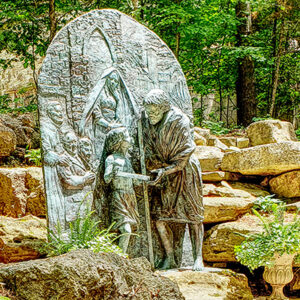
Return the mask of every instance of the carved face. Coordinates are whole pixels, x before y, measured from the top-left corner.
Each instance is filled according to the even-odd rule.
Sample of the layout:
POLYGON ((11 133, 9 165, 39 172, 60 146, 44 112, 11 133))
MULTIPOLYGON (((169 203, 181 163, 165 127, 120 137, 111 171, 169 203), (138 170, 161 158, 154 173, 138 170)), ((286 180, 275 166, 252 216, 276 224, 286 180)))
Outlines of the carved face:
POLYGON ((147 115, 149 119, 150 124, 153 125, 157 124, 158 123, 162 120, 163 117, 165 112, 160 106, 156 105, 146 105, 145 108, 147 115))
POLYGON ((75 134, 71 132, 70 132, 68 133, 67 133, 63 140, 63 144, 65 149, 70 155, 74 155, 77 154, 77 138, 75 134))
POLYGON ((56 104, 56 105, 51 106, 48 111, 48 114, 51 119, 55 124, 60 125, 63 123, 63 117, 62 108, 60 104, 56 104))
POLYGON ((116 72, 112 72, 109 76, 107 80, 108 80, 108 84, 110 88, 114 90, 115 89, 118 87, 119 83, 119 77, 117 73, 116 72))
POLYGON ((92 156, 92 145, 89 139, 85 138, 82 138, 79 143, 79 145, 80 155, 85 158, 88 159, 92 156))

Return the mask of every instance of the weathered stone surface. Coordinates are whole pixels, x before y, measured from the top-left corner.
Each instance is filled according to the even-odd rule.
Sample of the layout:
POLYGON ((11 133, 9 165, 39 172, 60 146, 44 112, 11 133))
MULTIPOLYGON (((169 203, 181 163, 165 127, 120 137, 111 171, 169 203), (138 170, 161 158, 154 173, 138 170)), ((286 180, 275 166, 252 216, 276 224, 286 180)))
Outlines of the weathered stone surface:
POLYGON ((235 137, 219 137, 218 139, 224 144, 229 147, 231 146, 236 147, 237 145, 237 138, 235 137))
POLYGON ((232 146, 228 147, 229 148, 222 150, 225 152, 229 152, 240 151, 240 148, 232 146))
POLYGON ((241 182, 235 181, 237 182, 230 182, 231 187, 235 189, 238 189, 243 190, 247 192, 256 197, 260 197, 261 196, 263 197, 271 194, 263 187, 257 184, 254 184, 241 182))
POLYGON ((236 273, 230 270, 206 268, 203 272, 181 271, 175 271, 161 272, 162 275, 167 277, 178 284, 181 291, 186 300, 222 300, 253 299, 248 283, 247 277, 243 274, 236 273))
POLYGON ((223 171, 238 172, 245 175, 275 175, 294 170, 300 169, 300 142, 281 142, 266 145, 262 145, 244 149, 242 149, 238 152, 225 153, 222 161, 221 168, 223 171))
POLYGON ((248 137, 249 137, 251 146, 263 145, 264 144, 275 143, 287 141, 298 141, 294 131, 293 125, 289 122, 282 121, 278 120, 263 120, 265 121, 260 121, 250 124, 246 130, 248 137))
POLYGON ((250 215, 246 215, 236 221, 219 224, 212 227, 205 235, 203 247, 203 257, 205 261, 212 262, 235 262, 234 246, 240 244, 245 238, 236 233, 249 234, 247 233, 261 232, 262 228, 259 221, 257 217, 250 215))
POLYGON ((300 197, 300 170, 289 172, 280 175, 270 180, 269 183, 271 190, 271 192, 279 196, 285 197, 287 198, 300 197))
POLYGON ((40 219, 36 217, 28 215, 22 218, 18 219, 2 216, 0 216, 0 263, 7 263, 16 262, 33 259, 40 257, 39 247, 46 241, 47 237, 46 220, 44 219, 40 219))
MULTIPOLYGON (((34 86, 34 81, 33 74, 31 68, 24 68, 24 63, 18 59, 16 54, 9 53, 6 51, 1 51, 0 55, 2 59, 6 59, 11 60, 11 66, 4 70, 2 68, 0 75, 0 91, 3 91, 4 94, 9 93, 14 94, 20 89, 31 85, 34 86)), ((35 61, 36 65, 36 70, 38 71, 40 67, 42 59, 38 57, 35 61)))
POLYGON ((241 176, 241 175, 237 173, 233 173, 220 171, 214 171, 210 172, 203 172, 202 174, 202 178, 203 182, 218 182, 223 180, 232 181, 238 180, 241 176))
POLYGON ((249 198, 253 198, 253 196, 248 192, 241 189, 233 188, 225 181, 221 181, 221 185, 208 184, 204 184, 203 187, 203 195, 206 196, 211 196, 228 197, 232 197, 249 198))
POLYGON ((256 198, 252 197, 247 198, 233 197, 204 197, 203 201, 204 205, 204 223, 216 223, 236 220, 240 216, 250 211, 256 198))
POLYGON ((220 170, 221 162, 224 155, 220 149, 216 147, 202 146, 197 146, 195 152, 194 152, 197 158, 200 162, 202 171, 213 171, 220 170))
POLYGON ((28 168, 0 168, 0 215, 3 215, 13 217, 20 217, 28 214, 32 214, 38 216, 46 216, 45 200, 43 184, 43 178, 42 169, 37 167, 30 167, 28 168))
POLYGON ((36 116, 32 113, 27 114, 16 117, 9 115, 4 114, 0 116, 0 119, 5 126, 13 130, 16 136, 16 145, 20 147, 24 147, 28 145, 32 148, 38 148, 40 144, 40 138, 39 133, 35 130, 36 124, 35 120, 36 116))
POLYGON ((249 146, 249 142, 250 144, 249 138, 237 138, 236 142, 236 146, 241 149, 244 148, 250 147, 249 146))
POLYGON ((210 130, 205 128, 195 127, 194 128, 194 132, 202 136, 207 140, 209 139, 211 134, 210 135, 210 130))
POLYGON ((102 253, 97 254, 87 250, 77 250, 61 256, 39 260, 24 262, 0 268, 0 279, 22 299, 26 300, 55 299, 73 300, 106 299, 134 299, 149 300, 156 297, 165 300, 184 299, 176 283, 165 277, 153 273, 149 262, 144 258, 139 258, 130 260, 111 253, 102 253))
POLYGON ((199 146, 206 146, 207 144, 207 140, 201 135, 197 132, 195 130, 194 135, 194 140, 196 145, 199 146))
POLYGON ((227 150, 228 148, 228 146, 227 146, 223 143, 216 137, 210 137, 208 140, 208 146, 211 146, 216 147, 222 150, 223 151, 227 150))
POLYGON ((9 156, 16 148, 16 136, 13 130, 1 124, 3 124, 4 123, 0 123, 0 158, 3 157, 9 156))

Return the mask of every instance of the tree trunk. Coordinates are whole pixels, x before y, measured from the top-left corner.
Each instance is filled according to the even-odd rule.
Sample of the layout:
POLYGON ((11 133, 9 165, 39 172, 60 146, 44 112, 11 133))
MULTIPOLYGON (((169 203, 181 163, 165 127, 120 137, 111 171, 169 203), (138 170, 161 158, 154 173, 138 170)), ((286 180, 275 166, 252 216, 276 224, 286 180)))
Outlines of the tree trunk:
POLYGON ((256 101, 255 97, 254 74, 254 64, 252 60, 251 56, 246 56, 239 62, 238 69, 238 76, 236 84, 237 108, 237 119, 239 125, 247 126, 252 122, 252 118, 256 116, 256 101))
POLYGON ((178 60, 180 48, 180 34, 178 31, 176 34, 176 44, 175 55, 178 60))
POLYGON ((284 33, 284 21, 282 21, 280 30, 279 37, 278 49, 275 61, 275 69, 274 73, 272 90, 271 97, 271 104, 269 113, 271 117, 275 117, 275 104, 277 88, 278 87, 279 73, 281 57, 283 45, 284 33))
POLYGON ((50 44, 53 39, 56 33, 56 23, 55 6, 55 0, 49 0, 49 11, 50 29, 50 44))
MULTIPOLYGON (((254 64, 251 56, 248 55, 238 60, 238 74, 236 82, 237 111, 237 121, 239 125, 248 126, 256 115, 255 81, 254 78, 254 64)), ((240 0, 236 6, 236 16, 240 21, 240 25, 238 26, 237 41, 237 46, 247 46, 247 43, 243 37, 250 34, 252 30, 250 3, 240 0), (247 14, 243 13, 247 10, 247 14)))

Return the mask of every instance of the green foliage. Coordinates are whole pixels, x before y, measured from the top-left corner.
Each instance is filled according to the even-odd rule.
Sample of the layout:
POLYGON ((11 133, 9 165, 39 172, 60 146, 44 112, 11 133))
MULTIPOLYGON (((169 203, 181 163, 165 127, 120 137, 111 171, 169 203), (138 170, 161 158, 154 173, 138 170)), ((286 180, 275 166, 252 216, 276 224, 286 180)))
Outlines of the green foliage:
POLYGON ((298 139, 299 141, 300 139, 300 129, 297 129, 295 132, 298 139))
POLYGON ((256 199, 253 207, 256 211, 257 210, 264 212, 269 212, 272 208, 273 204, 282 205, 283 203, 284 202, 280 200, 273 197, 276 195, 269 195, 265 196, 261 196, 256 199))
POLYGON ((225 127, 225 126, 224 122, 220 121, 203 121, 203 127, 206 128, 210 129, 211 133, 217 135, 228 134, 230 131, 230 129, 225 127))
POLYGON ((0 97, 0 114, 5 114, 10 113, 17 114, 35 111, 37 110, 36 98, 34 96, 20 97, 16 98, 13 100, 9 97, 10 96, 6 94, 1 96, 0 97))
POLYGON ((300 254, 300 218, 296 213, 294 216, 293 221, 286 223, 284 220, 285 205, 273 203, 268 208, 268 212, 273 214, 267 218, 261 215, 253 208, 253 213, 261 220, 264 231, 262 233, 249 235, 241 245, 236 245, 234 249, 237 260, 247 267, 252 271, 261 266, 271 266, 274 262, 274 255, 282 255, 283 253, 292 254, 300 254))
POLYGON ((41 150, 40 148, 38 149, 26 149, 26 152, 24 156, 26 158, 31 162, 32 162, 37 166, 42 166, 41 155, 41 150))
POLYGON ((269 120, 275 120, 273 118, 268 115, 267 115, 263 117, 255 117, 251 120, 254 122, 262 121, 269 120))
POLYGON ((77 218, 74 222, 69 223, 69 230, 66 234, 62 229, 59 223, 56 228, 56 232, 50 231, 48 239, 49 241, 44 248, 44 251, 50 256, 54 256, 63 254, 73 250, 80 249, 92 249, 95 253, 102 252, 113 252, 125 257, 127 256, 122 251, 117 245, 113 243, 113 242, 120 237, 115 233, 110 231, 112 226, 110 228, 101 230, 99 228, 99 221, 96 221, 94 217, 94 212, 86 210, 86 214, 82 218, 79 214, 77 218))
MULTIPOLYGON (((276 59, 280 49, 280 65, 278 87, 277 86, 275 117, 291 121, 296 108, 300 106, 300 96, 298 83, 300 79, 299 64, 300 53, 297 44, 299 34, 298 25, 300 11, 299 6, 300 1, 292 0, 283 1, 275 0, 266 1, 260 0, 248 0, 251 9, 252 25, 252 30, 243 36, 242 47, 237 40, 238 26, 247 19, 247 14, 242 18, 236 15, 236 6, 242 0, 153 0, 136 1, 128 0, 71 0, 55 0, 55 30, 57 31, 74 18, 92 9, 115 8, 130 15, 157 33, 173 51, 181 65, 186 76, 188 85, 193 93, 200 97, 213 93, 220 105, 218 120, 222 120, 224 116, 224 104, 228 98, 233 99, 235 95, 238 64, 243 57, 251 57, 255 68, 255 84, 257 104, 257 118, 263 118, 268 115, 271 99, 276 59), (283 41, 279 50, 279 39, 283 34, 283 41), (281 26, 284 30, 280 33, 281 26)), ((16 55, 14 59, 0 59, 0 66, 7 68, 12 60, 22 61, 25 67, 32 67, 35 81, 37 77, 36 62, 39 56, 44 56, 50 42, 50 30, 49 1, 37 0, 6 0, 0 2, 0 49, 16 55)), ((195 122, 201 124, 203 117, 203 111, 196 111, 195 122)))

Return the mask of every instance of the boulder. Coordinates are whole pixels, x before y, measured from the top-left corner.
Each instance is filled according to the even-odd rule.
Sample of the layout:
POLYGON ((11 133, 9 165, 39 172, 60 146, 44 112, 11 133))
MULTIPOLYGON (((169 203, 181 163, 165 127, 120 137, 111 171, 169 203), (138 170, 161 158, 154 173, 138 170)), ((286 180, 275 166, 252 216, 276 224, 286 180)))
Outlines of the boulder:
POLYGON ((275 175, 294 170, 300 169, 300 142, 281 142, 279 143, 264 145, 243 149, 237 152, 233 152, 225 153, 222 161, 221 168, 223 171, 238 172, 245 175, 275 175))
POLYGON ((236 142, 236 146, 241 149, 244 148, 250 147, 249 146, 249 138, 248 138, 240 137, 242 138, 237 138, 236 142))
POLYGON ((235 189, 243 190, 251 194, 252 196, 257 197, 264 197, 271 194, 265 188, 257 184, 247 183, 241 182, 235 181, 237 182, 230 182, 231 187, 235 189))
POLYGON ((41 256, 40 249, 41 246, 47 239, 46 219, 40 219, 36 217, 28 215, 22 218, 17 219, 3 216, 0 216, 0 263, 6 263, 17 262, 26 260, 35 259, 41 256))
POLYGON ((30 167, 28 168, 0 168, 0 215, 3 215, 13 217, 20 217, 28 214, 32 214, 36 216, 46 216, 46 204, 43 183, 43 176, 42 169, 37 167, 30 167))
POLYGON ((246 130, 246 132, 250 140, 251 146, 255 146, 259 145, 289 141, 297 141, 297 139, 292 123, 278 120, 263 120, 265 121, 260 121, 250 124, 246 130))
POLYGON ((203 136, 202 137, 199 133, 195 132, 194 133, 194 140, 196 145, 199 146, 205 146, 207 145, 207 141, 203 136))
POLYGON ((224 144, 229 147, 231 146, 236 147, 237 145, 237 138, 235 137, 219 137, 218 139, 224 144))
MULTIPOLYGON (((257 233, 261 233, 263 230, 260 220, 256 216, 247 214, 243 216, 239 219, 235 221, 219 224, 215 225, 209 230, 205 233, 203 247, 203 257, 205 261, 210 262, 222 262, 226 263, 231 262, 236 262, 234 251, 234 246, 242 243, 246 239, 241 234, 245 235, 250 234, 257 233)), ((284 219, 288 222, 294 219, 294 214, 286 214, 284 219)))
POLYGON ((207 268, 200 272, 194 272, 189 270, 171 271, 160 272, 162 275, 167 277, 178 284, 179 288, 186 300, 197 300, 201 299, 210 300, 236 300, 241 299, 248 300, 253 299, 248 283, 248 279, 244 274, 236 273, 230 270, 207 268))
POLYGON ((299 197, 300 197, 300 169, 295 171, 285 173, 273 178, 269 181, 271 192, 279 196, 288 198, 299 197))
POLYGON ((245 214, 250 211, 254 203, 255 198, 250 196, 249 198, 229 197, 203 197, 204 211, 204 223, 217 223, 236 220, 240 216, 245 214))
POLYGON ((16 148, 16 136, 13 130, 5 126, 1 125, 1 122, 0 125, 0 158, 3 157, 10 156, 10 155, 16 148))
POLYGON ((145 257, 133 259, 127 259, 113 253, 100 253, 96 254, 89 250, 76 250, 60 256, 44 259, 13 264, 0 268, 0 280, 20 298, 26 300, 39 300, 62 299, 66 300, 115 299, 137 299, 145 300, 157 298, 165 300, 184 299, 176 283, 165 277, 159 275, 152 272, 150 264, 145 257))
POLYGON ((220 170, 221 162, 224 155, 220 149, 216 147, 202 146, 197 146, 194 153, 199 161, 201 166, 202 171, 213 171, 220 170))
POLYGON ((243 234, 256 233, 262 232, 263 229, 259 220, 257 217, 250 215, 246 215, 236 221, 219 224, 214 226, 208 231, 205 234, 203 246, 203 257, 205 261, 210 262, 236 262, 234 251, 234 246, 240 244, 245 238, 239 235, 239 233, 243 234))
POLYGON ((226 181, 222 181, 220 185, 208 184, 204 184, 203 187, 203 195, 206 196, 212 196, 227 197, 246 198, 255 198, 248 192, 240 189, 232 188, 226 181))
POLYGON ((203 136, 207 141, 210 137, 210 130, 208 129, 198 127, 194 127, 194 132, 201 136, 203 136))
POLYGON ((233 181, 238 180, 241 176, 241 175, 237 173, 233 173, 220 171, 213 171, 211 172, 202 172, 202 178, 203 182, 218 182, 224 180, 233 181))
POLYGON ((10 115, 1 115, 0 118, 1 122, 7 127, 8 127, 13 130, 16 136, 16 145, 20 147, 25 147, 29 144, 31 148, 38 148, 40 144, 40 137, 39 133, 35 130, 35 119, 33 115, 27 114, 25 115, 21 115, 17 118, 10 115))
POLYGON ((211 146, 216 147, 222 150, 223 151, 227 150, 228 148, 225 144, 220 141, 217 137, 210 137, 208 140, 208 146, 211 146))
POLYGON ((231 146, 226 149, 224 149, 224 152, 227 152, 240 151, 240 148, 232 146, 231 146))

